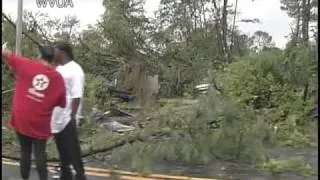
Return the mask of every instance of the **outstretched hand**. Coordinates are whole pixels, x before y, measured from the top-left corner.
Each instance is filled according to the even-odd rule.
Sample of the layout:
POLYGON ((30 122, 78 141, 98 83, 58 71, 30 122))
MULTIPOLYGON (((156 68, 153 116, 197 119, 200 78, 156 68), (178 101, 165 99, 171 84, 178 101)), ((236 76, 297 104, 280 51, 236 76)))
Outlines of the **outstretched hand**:
POLYGON ((7 49, 6 47, 6 43, 2 45, 2 57, 5 57, 10 53, 13 51, 7 49))
POLYGON ((6 49, 7 47, 7 43, 6 41, 3 45, 2 43, 2 49, 6 49))
POLYGON ((9 53, 8 52, 7 47, 7 43, 6 41, 3 45, 2 43, 2 55, 9 53))

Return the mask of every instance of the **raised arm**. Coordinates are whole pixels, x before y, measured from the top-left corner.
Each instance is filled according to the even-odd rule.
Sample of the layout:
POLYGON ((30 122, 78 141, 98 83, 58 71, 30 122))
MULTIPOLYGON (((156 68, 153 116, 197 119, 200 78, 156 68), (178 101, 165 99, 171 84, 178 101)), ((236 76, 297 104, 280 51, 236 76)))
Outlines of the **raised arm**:
POLYGON ((5 61, 12 69, 16 70, 19 66, 20 65, 21 65, 28 62, 29 60, 30 62, 30 59, 16 54, 16 53, 10 50, 4 49, 2 49, 2 57, 5 61))

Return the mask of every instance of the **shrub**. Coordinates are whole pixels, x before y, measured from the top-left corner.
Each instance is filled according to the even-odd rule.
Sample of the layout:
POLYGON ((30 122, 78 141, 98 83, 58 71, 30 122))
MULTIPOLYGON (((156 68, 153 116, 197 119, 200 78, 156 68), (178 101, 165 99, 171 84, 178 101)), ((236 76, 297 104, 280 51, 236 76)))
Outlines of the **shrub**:
POLYGON ((264 52, 257 55, 246 56, 240 59, 228 66, 224 72, 218 74, 218 78, 217 80, 223 88, 227 95, 230 97, 236 98, 237 101, 241 102, 245 102, 249 101, 252 97, 260 97, 260 108, 265 107, 276 106, 272 100, 273 96, 277 93, 281 91, 284 84, 283 78, 281 74, 282 69, 281 54, 273 52, 264 52))
POLYGON ((100 76, 96 76, 91 74, 86 74, 86 80, 84 96, 85 103, 84 108, 84 113, 86 114, 90 112, 91 112, 91 108, 94 106, 97 106, 102 109, 109 105, 110 99, 109 92, 108 94, 107 88, 104 84, 104 78, 100 76))

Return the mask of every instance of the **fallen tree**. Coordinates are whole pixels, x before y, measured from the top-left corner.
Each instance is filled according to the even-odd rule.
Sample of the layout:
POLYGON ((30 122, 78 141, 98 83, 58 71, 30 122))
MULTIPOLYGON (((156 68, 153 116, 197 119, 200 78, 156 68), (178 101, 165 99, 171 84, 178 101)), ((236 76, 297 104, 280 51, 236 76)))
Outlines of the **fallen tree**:
MULTIPOLYGON (((82 158, 95 155, 99 153, 102 153, 110 151, 123 146, 127 144, 131 144, 137 141, 139 141, 143 142, 147 141, 153 137, 155 136, 158 137, 165 135, 170 135, 170 132, 165 130, 161 130, 163 131, 157 131, 151 132, 147 135, 141 135, 140 133, 135 136, 127 138, 128 139, 123 139, 119 141, 112 144, 105 145, 104 147, 100 147, 95 149, 90 149, 92 148, 83 151, 81 155, 82 158), (142 137, 145 136, 145 138, 142 137)), ((19 156, 11 155, 6 155, 2 154, 2 158, 18 161, 20 160, 20 157, 19 156)), ((47 159, 47 162, 59 162, 59 158, 55 157, 52 157, 47 159)), ((35 161, 35 159, 32 159, 32 161, 35 161)))

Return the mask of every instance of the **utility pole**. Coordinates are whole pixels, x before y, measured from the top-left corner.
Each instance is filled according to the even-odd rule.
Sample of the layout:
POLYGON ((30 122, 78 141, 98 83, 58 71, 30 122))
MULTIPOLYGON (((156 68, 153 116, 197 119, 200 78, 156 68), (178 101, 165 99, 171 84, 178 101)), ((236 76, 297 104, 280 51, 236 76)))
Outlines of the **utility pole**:
POLYGON ((16 53, 20 55, 21 55, 21 48, 22 32, 22 21, 23 5, 23 0, 18 0, 17 18, 16 26, 17 24, 16 31, 16 53))

